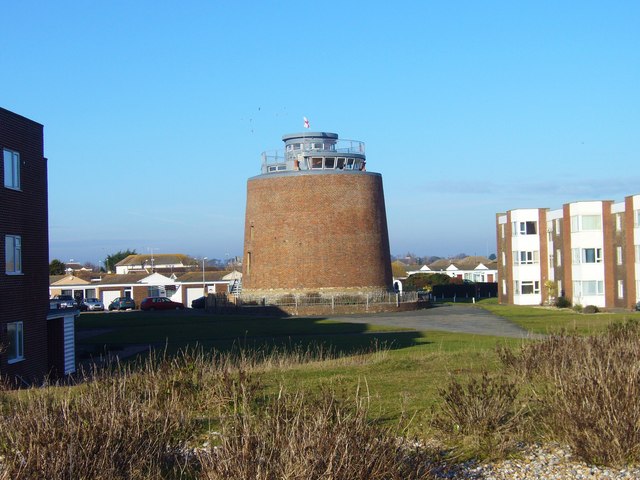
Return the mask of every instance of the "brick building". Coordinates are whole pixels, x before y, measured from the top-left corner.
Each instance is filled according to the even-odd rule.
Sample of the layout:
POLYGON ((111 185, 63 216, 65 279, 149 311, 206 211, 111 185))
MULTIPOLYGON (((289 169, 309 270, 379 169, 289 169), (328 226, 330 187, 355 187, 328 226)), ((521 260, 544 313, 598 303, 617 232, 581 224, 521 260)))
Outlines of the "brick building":
POLYGON ((640 299, 640 195, 627 196, 624 201, 616 203, 612 201, 585 201, 569 203, 556 210, 540 208, 511 210, 496 216, 499 278, 499 299, 501 303, 530 305, 546 303, 559 296, 563 296, 575 304, 612 308, 633 308, 640 299))
POLYGON ((0 340, 2 347, 0 354, 0 373, 25 384, 42 377, 51 372, 58 376, 75 370, 73 331, 74 312, 51 310, 48 292, 49 267, 48 244, 47 160, 44 156, 42 125, 0 107, 0 147, 3 157, 0 170, 0 258, 0 340))
POLYGON ((360 291, 387 290, 392 287, 391 265, 382 178, 380 174, 365 171, 364 143, 358 141, 340 140, 336 133, 309 132, 283 136, 285 152, 263 153, 262 174, 248 179, 243 270, 243 293, 251 294, 272 293, 304 293, 334 291, 360 291))

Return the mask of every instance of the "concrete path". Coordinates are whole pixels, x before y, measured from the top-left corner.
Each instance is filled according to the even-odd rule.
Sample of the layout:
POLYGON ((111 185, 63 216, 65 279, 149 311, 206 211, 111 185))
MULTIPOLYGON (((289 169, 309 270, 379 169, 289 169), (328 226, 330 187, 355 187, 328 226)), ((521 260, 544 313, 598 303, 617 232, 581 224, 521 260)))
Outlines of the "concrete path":
POLYGON ((394 326, 413 329, 421 331, 426 330, 440 330, 444 331, 518 338, 539 338, 541 335, 533 334, 507 320, 497 316, 479 307, 478 306, 460 305, 440 305, 432 308, 406 312, 340 316, 340 321, 352 323, 366 323, 379 325, 394 326))

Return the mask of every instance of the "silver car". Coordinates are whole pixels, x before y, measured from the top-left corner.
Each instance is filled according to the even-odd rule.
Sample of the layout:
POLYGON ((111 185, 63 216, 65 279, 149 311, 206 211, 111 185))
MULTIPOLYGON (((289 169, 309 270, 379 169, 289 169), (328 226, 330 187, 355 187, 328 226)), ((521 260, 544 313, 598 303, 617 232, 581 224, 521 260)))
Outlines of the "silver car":
POLYGON ((104 311, 104 305, 102 301, 96 298, 85 298, 81 304, 80 309, 84 311, 104 311))

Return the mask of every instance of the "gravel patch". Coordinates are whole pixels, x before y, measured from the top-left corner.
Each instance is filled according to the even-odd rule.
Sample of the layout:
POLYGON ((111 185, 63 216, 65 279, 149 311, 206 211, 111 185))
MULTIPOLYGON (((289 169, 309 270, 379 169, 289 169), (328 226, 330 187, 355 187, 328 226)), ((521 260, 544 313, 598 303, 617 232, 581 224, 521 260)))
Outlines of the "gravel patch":
POLYGON ((495 462, 479 463, 473 461, 455 464, 442 464, 436 467, 434 473, 436 479, 484 480, 581 480, 590 479, 607 480, 640 479, 640 467, 618 468, 589 465, 573 456, 570 449, 559 445, 550 445, 537 445, 524 447, 520 453, 519 458, 503 460, 495 462))

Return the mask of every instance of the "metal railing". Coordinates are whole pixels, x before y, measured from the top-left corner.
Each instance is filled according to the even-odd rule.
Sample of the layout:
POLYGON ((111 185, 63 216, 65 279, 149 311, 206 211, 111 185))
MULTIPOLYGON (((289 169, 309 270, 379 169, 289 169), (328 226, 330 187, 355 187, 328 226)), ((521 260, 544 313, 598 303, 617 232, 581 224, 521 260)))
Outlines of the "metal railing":
POLYGON ((337 140, 333 143, 322 144, 322 148, 316 148, 318 142, 310 141, 301 143, 302 148, 287 150, 282 149, 266 151, 261 154, 263 165, 279 164, 297 158, 298 154, 307 152, 312 153, 316 152, 321 153, 355 155, 365 155, 365 143, 361 141, 355 140, 341 139, 337 140))
POLYGON ((417 292, 407 292, 403 293, 387 292, 373 292, 358 294, 346 293, 320 294, 313 293, 303 294, 257 295, 242 294, 237 297, 238 305, 243 306, 266 306, 293 307, 295 308, 321 306, 334 308, 342 306, 364 306, 366 310, 371 306, 383 304, 393 304, 410 303, 419 301, 417 292))

